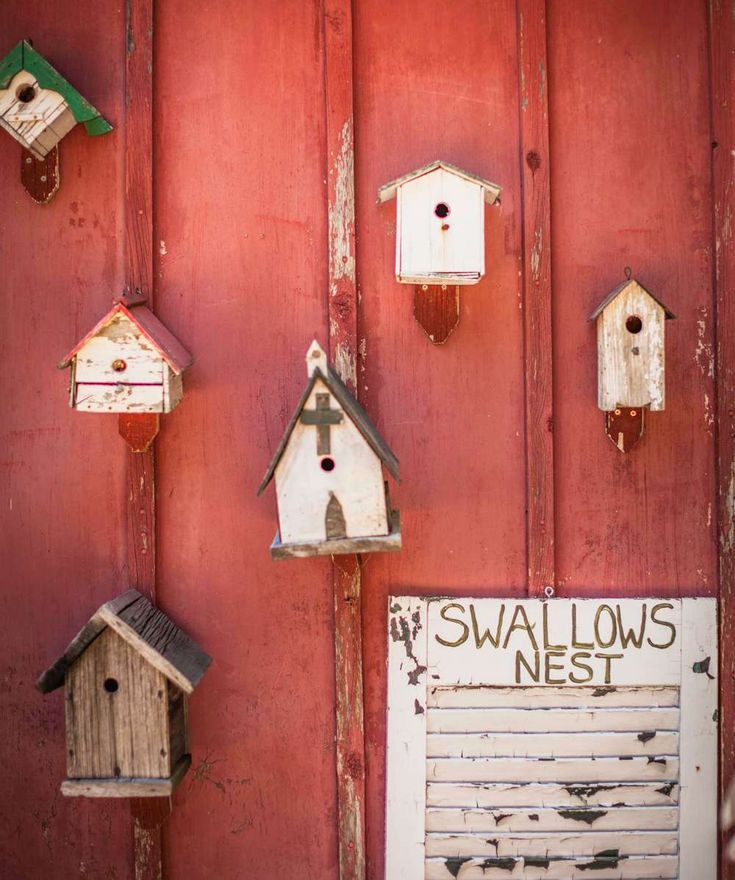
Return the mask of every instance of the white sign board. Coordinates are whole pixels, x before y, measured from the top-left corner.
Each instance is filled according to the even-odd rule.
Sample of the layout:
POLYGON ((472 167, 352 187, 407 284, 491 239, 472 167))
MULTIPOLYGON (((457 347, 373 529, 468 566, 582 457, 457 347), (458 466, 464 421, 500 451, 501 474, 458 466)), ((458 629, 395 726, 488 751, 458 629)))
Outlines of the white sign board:
POLYGON ((389 622, 388 763, 386 880, 526 880, 679 878, 685 880, 717 880, 717 643, 715 599, 525 600, 390 597, 389 622))

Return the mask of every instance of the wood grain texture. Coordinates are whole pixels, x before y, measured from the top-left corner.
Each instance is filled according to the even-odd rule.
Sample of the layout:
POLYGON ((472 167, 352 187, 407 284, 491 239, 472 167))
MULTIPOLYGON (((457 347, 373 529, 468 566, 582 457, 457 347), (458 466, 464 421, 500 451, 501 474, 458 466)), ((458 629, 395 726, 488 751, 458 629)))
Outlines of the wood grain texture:
MULTIPOLYGON (((327 176, 329 269, 329 355, 336 372, 353 395, 357 396, 357 294, 355 270, 355 231, 352 0, 323 0, 327 136, 327 176)), ((333 570, 335 636, 335 694, 339 875, 342 880, 363 880, 366 869, 365 838, 365 763, 363 707, 361 567, 357 555, 336 557, 333 570)))
MULTIPOLYGON (((731 226, 735 208, 735 193, 733 189, 732 156, 735 149, 735 116, 732 104, 732 83, 735 76, 735 22, 727 5, 711 0, 708 5, 709 21, 712 120, 712 159, 714 195, 713 230, 715 304, 716 312, 717 413, 716 430, 718 479, 717 492, 717 519, 719 576, 720 700, 720 796, 723 802, 735 776, 735 738, 731 734, 735 721, 735 526, 735 412, 732 405, 735 392, 735 304, 731 295, 735 281, 735 245, 731 226)), ((731 828, 724 827, 720 843, 720 880, 734 880, 735 862, 732 857, 731 828)))
POLYGON ((551 279, 551 229, 548 94, 548 67, 546 37, 546 0, 518 0, 518 59, 520 74, 520 136, 523 212, 523 299, 525 346, 526 446, 526 479, 528 596, 541 596, 546 586, 555 587, 554 465, 551 279))
POLYGON ((443 344, 449 337, 458 325, 460 316, 460 288, 456 285, 432 285, 424 284, 414 286, 414 317, 422 328, 431 342, 436 345, 443 344))
POLYGON ((40 204, 48 204, 59 189, 60 183, 60 164, 58 147, 54 146, 41 160, 25 149, 21 153, 21 181, 24 187, 34 201, 40 204))

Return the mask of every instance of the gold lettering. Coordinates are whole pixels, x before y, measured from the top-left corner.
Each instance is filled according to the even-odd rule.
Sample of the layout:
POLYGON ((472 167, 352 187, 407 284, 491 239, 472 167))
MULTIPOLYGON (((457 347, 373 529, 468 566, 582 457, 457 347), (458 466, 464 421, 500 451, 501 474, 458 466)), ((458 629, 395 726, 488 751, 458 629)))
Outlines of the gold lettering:
POLYGON ((571 656, 571 664, 577 668, 585 670, 587 674, 586 678, 577 677, 574 672, 570 672, 569 679, 576 684, 584 684, 593 680, 593 671, 592 667, 585 663, 581 662, 581 658, 590 659, 592 655, 588 652, 582 650, 581 652, 577 652, 571 656))
POLYGON ((604 684, 611 684, 611 661, 614 659, 621 659, 625 656, 622 654, 613 654, 595 653, 595 658, 601 659, 605 659, 605 673, 604 684))
POLYGON ((546 650, 559 651, 565 651, 567 647, 566 645, 554 645, 549 643, 548 636, 548 603, 544 602, 542 609, 543 631, 543 637, 544 647, 546 650))
POLYGON ((516 605, 506 637, 503 645, 503 649, 507 649, 510 637, 515 629, 521 629, 526 631, 528 635, 534 650, 538 651, 538 646, 532 630, 535 624, 532 625, 528 620, 525 609, 522 605, 516 605), (515 623, 520 615, 523 619, 523 623, 515 623))
POLYGON ((502 623, 504 618, 505 604, 501 605, 496 628, 495 636, 492 635, 489 628, 480 636, 474 604, 470 604, 469 608, 476 646, 479 650, 487 639, 494 648, 499 648, 502 627, 502 623))
POLYGON ((617 625, 613 611, 608 605, 604 604, 598 607, 594 621, 594 630, 597 643, 601 648, 608 648, 612 646, 616 640, 617 636, 617 625), (604 610, 609 616, 611 628, 611 632, 609 640, 605 641, 601 638, 599 626, 601 616, 604 610))
POLYGON ((564 685, 566 682, 564 678, 558 679, 551 679, 551 670, 564 670, 564 666, 559 664, 554 664, 549 661, 553 657, 559 657, 563 658, 565 655, 565 651, 561 650, 554 650, 545 653, 545 683, 547 684, 564 685))
POLYGON ((540 662, 539 653, 537 650, 534 655, 535 661, 535 666, 532 670, 521 651, 517 649, 516 654, 516 664, 515 683, 520 685, 521 677, 521 663, 525 667, 530 677, 534 682, 539 683, 540 667, 540 662))
POLYGON ((463 644, 469 638, 469 627, 462 620, 448 616, 447 613, 450 609, 457 609, 465 614, 465 607, 458 603, 450 603, 441 607, 440 616, 444 619, 451 623, 458 624, 463 630, 462 634, 454 641, 449 641, 442 638, 437 634, 435 637, 440 644, 447 647, 457 647, 463 644))
POLYGON ((616 605, 616 612, 618 628, 620 635, 621 647, 625 649, 631 641, 636 648, 641 648, 646 628, 646 604, 642 604, 640 629, 637 637, 632 627, 626 631, 623 625, 621 609, 620 603, 616 605))
POLYGON ((673 609, 673 604, 668 602, 656 604, 651 610, 651 618, 652 622, 669 629, 671 633, 669 641, 664 644, 658 644, 652 641, 650 637, 646 640, 651 647, 660 649, 664 649, 668 648, 675 642, 677 633, 674 624, 668 621, 662 620, 657 617, 657 612, 661 609, 669 608, 673 609))
POLYGON ((576 603, 572 603, 572 648, 593 649, 595 644, 591 643, 581 642, 577 640, 577 608, 576 603))

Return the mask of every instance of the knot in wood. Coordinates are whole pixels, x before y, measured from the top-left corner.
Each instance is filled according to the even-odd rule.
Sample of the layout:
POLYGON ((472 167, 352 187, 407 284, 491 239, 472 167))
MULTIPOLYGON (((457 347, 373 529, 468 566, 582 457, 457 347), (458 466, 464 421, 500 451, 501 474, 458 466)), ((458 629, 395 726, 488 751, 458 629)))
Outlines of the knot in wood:
POLYGON ((341 293, 332 298, 331 303, 332 308, 340 319, 345 320, 351 315, 353 307, 351 297, 347 294, 341 293))
POLYGON ((360 779, 363 774, 363 766, 361 757, 355 752, 350 752, 346 759, 345 763, 347 772, 352 779, 360 779))
POLYGON ((541 159, 539 155, 536 151, 529 151, 526 156, 526 161, 528 166, 534 174, 541 164, 541 159))

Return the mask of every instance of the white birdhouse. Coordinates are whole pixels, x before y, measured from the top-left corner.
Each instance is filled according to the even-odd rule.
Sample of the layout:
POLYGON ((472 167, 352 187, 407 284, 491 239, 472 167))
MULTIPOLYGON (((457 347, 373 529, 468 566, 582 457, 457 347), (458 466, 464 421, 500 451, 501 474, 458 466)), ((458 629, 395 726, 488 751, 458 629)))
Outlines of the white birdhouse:
POLYGON ((90 103, 72 86, 26 41, 21 41, 0 63, 0 125, 31 154, 24 158, 21 175, 25 187, 36 201, 48 202, 58 188, 58 159, 54 150, 60 140, 79 122, 84 124, 89 135, 107 134, 113 128, 90 103))
POLYGON ((635 280, 628 277, 626 281, 613 290, 592 314, 590 320, 596 320, 598 352, 598 407, 607 413, 607 433, 622 452, 627 452, 643 434, 645 408, 655 412, 665 408, 665 321, 676 317, 671 310, 635 280))
POLYGON ((378 193, 378 203, 397 197, 396 245, 396 277, 399 282, 430 285, 468 285, 477 283, 485 272, 484 238, 484 203, 495 204, 502 190, 499 186, 442 161, 435 161, 381 187, 378 193))
POLYGON ((125 413, 168 413, 180 403, 183 396, 182 374, 193 362, 192 356, 140 299, 133 303, 122 298, 64 358, 58 368, 70 367, 70 406, 84 412, 125 413))
POLYGON ((274 476, 277 496, 279 530, 271 547, 271 556, 276 559, 295 557, 388 551, 401 549, 399 513, 391 510, 387 486, 383 477, 383 466, 398 481, 398 461, 362 408, 327 362, 326 354, 315 340, 306 354, 308 383, 258 490, 260 495, 274 476))

